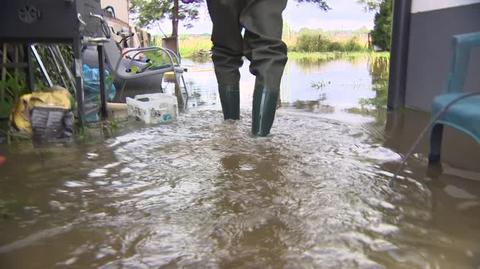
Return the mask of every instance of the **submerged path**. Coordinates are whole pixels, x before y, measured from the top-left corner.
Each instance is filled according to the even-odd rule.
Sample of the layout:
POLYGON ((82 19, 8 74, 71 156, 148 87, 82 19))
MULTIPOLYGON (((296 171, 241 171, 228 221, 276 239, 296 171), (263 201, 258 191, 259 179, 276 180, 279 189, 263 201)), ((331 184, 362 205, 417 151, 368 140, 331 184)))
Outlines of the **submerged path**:
POLYGON ((87 143, 66 148, 34 150, 18 146, 10 149, 6 166, 0 168, 0 260, 0 268, 244 268, 472 268, 479 254, 480 225, 479 208, 479 198, 460 188, 450 187, 456 198, 445 195, 441 188, 429 186, 415 166, 408 168, 408 178, 392 183, 391 173, 401 156, 383 146, 382 138, 361 126, 325 119, 313 114, 280 110, 271 138, 254 138, 249 135, 249 113, 243 113, 244 120, 237 123, 222 122, 219 110, 200 110, 182 116, 176 124, 140 128, 102 142, 87 143))

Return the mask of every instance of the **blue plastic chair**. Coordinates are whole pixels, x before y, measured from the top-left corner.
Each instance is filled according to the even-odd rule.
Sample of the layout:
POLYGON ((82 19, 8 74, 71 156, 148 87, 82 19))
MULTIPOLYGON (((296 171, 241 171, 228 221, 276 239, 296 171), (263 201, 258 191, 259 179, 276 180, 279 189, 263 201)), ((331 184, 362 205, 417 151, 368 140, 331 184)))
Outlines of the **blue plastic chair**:
MULTIPOLYGON (((429 162, 431 164, 438 164, 441 159, 441 151, 443 131, 445 125, 458 130, 470 136, 478 143, 480 143, 480 96, 474 96, 462 100, 454 104, 437 120, 436 120, 431 132, 429 162)), ((480 47, 480 32, 463 34, 454 36, 453 40, 454 44, 453 59, 450 74, 449 72, 447 88, 445 93, 434 98, 432 108, 432 115, 435 116, 454 100, 465 94, 464 87, 468 69, 471 51, 475 47, 480 47)))

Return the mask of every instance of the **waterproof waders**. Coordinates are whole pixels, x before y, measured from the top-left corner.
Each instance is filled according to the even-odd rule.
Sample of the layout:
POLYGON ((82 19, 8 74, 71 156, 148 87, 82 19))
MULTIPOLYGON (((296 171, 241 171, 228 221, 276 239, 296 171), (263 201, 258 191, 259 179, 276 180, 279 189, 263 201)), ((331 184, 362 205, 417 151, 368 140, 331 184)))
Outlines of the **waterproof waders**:
POLYGON ((251 62, 250 71, 256 78, 253 101, 252 130, 253 135, 264 136, 268 135, 273 124, 280 88, 281 79, 287 59, 287 47, 281 39, 283 22, 282 13, 286 6, 288 0, 207 0, 208 7, 213 24, 212 40, 213 44, 212 55, 217 79, 224 118, 236 120, 240 117, 239 83, 240 79, 239 69, 243 63, 242 57, 246 56, 251 62))

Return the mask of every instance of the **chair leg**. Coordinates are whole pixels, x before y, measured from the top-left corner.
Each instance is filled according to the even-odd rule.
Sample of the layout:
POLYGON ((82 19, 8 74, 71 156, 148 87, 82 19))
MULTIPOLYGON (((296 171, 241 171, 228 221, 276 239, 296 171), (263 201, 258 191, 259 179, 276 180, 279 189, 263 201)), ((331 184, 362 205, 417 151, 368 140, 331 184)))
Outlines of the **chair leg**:
POLYGON ((183 85, 187 98, 188 98, 189 94, 187 86, 185 79, 183 75, 181 75, 181 78, 183 85))
POLYGON ((185 111, 183 110, 186 109, 185 104, 181 90, 181 87, 179 75, 175 72, 174 71, 175 81, 175 94, 177 98, 179 110, 181 111, 185 111))
POLYGON ((185 79, 184 77, 182 73, 181 78, 183 85, 186 97, 185 100, 185 106, 188 107, 189 95, 189 94, 186 82, 185 83, 185 79))
POLYGON ((441 152, 443 133, 444 126, 441 124, 436 124, 433 128, 431 133, 430 142, 430 144, 429 165, 435 165, 440 163, 441 157, 441 152))

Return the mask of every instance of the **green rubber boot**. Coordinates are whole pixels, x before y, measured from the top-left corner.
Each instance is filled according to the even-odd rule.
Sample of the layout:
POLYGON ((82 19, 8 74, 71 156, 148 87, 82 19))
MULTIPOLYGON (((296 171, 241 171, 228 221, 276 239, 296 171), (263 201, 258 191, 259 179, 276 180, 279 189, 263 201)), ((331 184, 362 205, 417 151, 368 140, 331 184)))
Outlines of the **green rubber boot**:
POLYGON ((279 90, 272 90, 267 88, 262 85, 256 85, 253 98, 252 126, 252 134, 257 136, 264 137, 269 134, 273 124, 276 110, 277 106, 277 102, 279 98, 279 90))
POLYGON ((219 93, 223 112, 225 120, 240 120, 240 104, 239 85, 237 84, 235 85, 219 85, 219 93))

